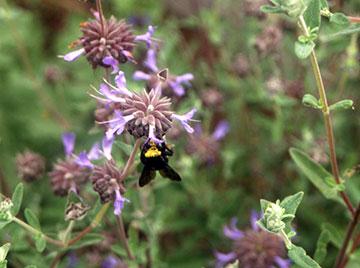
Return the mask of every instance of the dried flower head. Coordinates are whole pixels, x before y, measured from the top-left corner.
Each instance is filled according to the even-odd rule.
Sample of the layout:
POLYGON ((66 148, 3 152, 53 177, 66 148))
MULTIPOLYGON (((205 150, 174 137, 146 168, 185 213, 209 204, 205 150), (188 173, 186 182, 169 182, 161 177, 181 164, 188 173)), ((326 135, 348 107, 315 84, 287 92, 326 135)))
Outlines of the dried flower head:
MULTIPOLYGON (((132 135, 137 138, 143 137, 150 138, 156 141, 163 138, 166 133, 172 126, 173 119, 178 120, 188 133, 192 133, 193 129, 189 124, 196 110, 194 109, 183 115, 179 115, 174 113, 171 108, 171 101, 169 97, 162 97, 160 85, 149 92, 144 91, 140 93, 130 91, 125 87, 126 82, 123 72, 119 72, 115 79, 117 87, 113 86, 109 83, 105 84, 101 84, 99 94, 104 97, 92 96, 105 105, 118 105, 119 109, 114 110, 113 115, 110 119, 99 123, 107 126, 106 135, 107 139, 113 139, 115 134, 120 135, 125 129, 132 135)), ((166 70, 162 77, 167 77, 166 70)))
POLYGON ((64 160, 60 160, 54 165, 53 169, 49 174, 51 181, 51 185, 54 193, 59 196, 66 196, 70 190, 78 190, 80 186, 86 182, 91 174, 91 170, 89 168, 83 167, 76 163, 74 158, 69 158, 64 160))
POLYGON ((93 68, 100 66, 107 68, 112 67, 116 70, 119 63, 124 63, 132 59, 132 51, 135 45, 135 37, 132 32, 131 26, 123 20, 118 21, 113 15, 110 19, 100 18, 101 14, 95 13, 95 19, 80 24, 80 29, 83 34, 80 38, 73 43, 73 46, 83 46, 80 49, 69 53, 63 56, 64 60, 69 61, 73 61, 84 53, 93 68))
POLYGON ((274 234, 262 230, 257 226, 256 221, 261 217, 256 212, 252 212, 251 219, 251 223, 252 229, 241 231, 236 227, 237 219, 233 218, 230 225, 224 227, 223 231, 225 236, 233 240, 233 250, 228 253, 224 253, 216 252, 217 263, 217 267, 224 267, 226 264, 231 263, 237 260, 239 263, 239 267, 254 268, 262 268, 273 267, 286 268, 290 267, 290 261, 283 258, 286 256, 285 245, 281 238, 274 234))
POLYGON ((201 131, 200 127, 196 128, 195 135, 188 136, 188 143, 186 147, 186 151, 190 154, 196 155, 202 165, 210 165, 215 163, 219 160, 220 154, 219 155, 220 149, 220 141, 225 137, 229 130, 229 124, 225 121, 219 122, 214 131, 211 135, 206 134, 201 131))
POLYGON ((216 109, 220 107, 222 105, 224 98, 223 94, 217 89, 215 88, 207 88, 209 89, 205 89, 201 94, 201 98, 202 102, 205 106, 213 109, 215 108, 216 109))
POLYGON ((267 26, 257 38, 256 37, 255 43, 255 47, 260 54, 265 55, 275 52, 278 48, 279 46, 283 36, 282 31, 279 27, 273 26, 267 26))
POLYGON ((246 56, 242 54, 238 54, 235 59, 235 60, 233 64, 233 69, 236 74, 240 77, 242 78, 247 76, 249 74, 250 70, 250 64, 247 57, 246 56))
POLYGON ((18 176, 26 182, 30 182, 34 181, 38 179, 44 174, 45 168, 45 162, 44 158, 40 155, 31 151, 28 150, 22 153, 21 153, 16 156, 16 165, 18 176))
POLYGON ((114 206, 115 208, 114 212, 117 216, 120 214, 125 202, 130 202, 121 195, 125 193, 125 188, 122 181, 122 171, 118 169, 113 160, 109 160, 104 165, 100 166, 95 166, 91 178, 93 184, 93 188, 99 195, 102 203, 106 203, 112 201, 114 202, 114 206))

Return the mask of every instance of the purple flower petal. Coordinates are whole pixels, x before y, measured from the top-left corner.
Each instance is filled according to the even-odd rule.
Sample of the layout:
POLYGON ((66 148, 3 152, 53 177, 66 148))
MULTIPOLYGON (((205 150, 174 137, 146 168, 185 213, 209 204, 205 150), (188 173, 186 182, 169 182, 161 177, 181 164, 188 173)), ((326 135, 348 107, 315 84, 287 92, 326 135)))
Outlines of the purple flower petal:
POLYGON ((130 202, 129 200, 125 198, 121 195, 119 190, 116 190, 115 193, 114 210, 114 214, 116 215, 120 215, 125 204, 125 202, 130 202))
POLYGON ((251 226, 254 231, 259 231, 260 229, 260 228, 257 224, 256 222, 260 219, 261 219, 261 214, 257 212, 254 210, 252 210, 251 213, 250 220, 251 226))
POLYGON ((278 268, 287 268, 291 267, 291 261, 288 259, 284 259, 278 256, 277 255, 274 259, 274 261, 278 266, 278 268))
POLYGON ((118 261, 115 257, 111 256, 109 256, 102 262, 101 267, 102 268, 116 268, 116 266, 117 266, 119 262, 118 261))
POLYGON ((157 138, 155 134, 155 127, 151 125, 149 125, 149 133, 148 135, 149 139, 157 143, 158 143, 158 144, 163 142, 162 140, 157 138))
POLYGON ((152 40, 151 40, 155 30, 155 27, 154 27, 150 25, 148 26, 148 30, 145 34, 139 35, 135 37, 135 41, 138 41, 145 42, 148 49, 149 48, 151 47, 152 40))
POLYGON ((76 50, 68 53, 63 56, 58 56, 61 57, 66 61, 70 62, 75 60, 83 54, 85 53, 85 49, 83 48, 76 50))
POLYGON ((237 240, 241 239, 244 235, 243 232, 236 227, 237 221, 237 219, 236 218, 232 218, 230 224, 230 225, 224 227, 223 230, 224 235, 229 238, 233 240, 237 240))
POLYGON ((69 156, 73 153, 75 141, 75 134, 70 132, 66 132, 68 133, 63 133, 62 137, 62 141, 64 146, 65 155, 68 156, 69 156))
POLYGON ((107 158, 105 159, 111 160, 112 158, 111 154, 112 150, 112 147, 114 140, 113 138, 109 139, 105 136, 102 141, 102 145, 103 155, 107 158))
POLYGON ((81 152, 78 156, 75 161, 79 166, 92 169, 93 168, 93 164, 90 161, 86 152, 84 151, 82 152, 81 152))
POLYGON ((110 90, 108 86, 106 84, 102 83, 101 85, 100 83, 100 88, 99 90, 102 95, 109 100, 115 102, 122 102, 125 100, 121 97, 118 97, 113 90, 110 90))
POLYGON ((216 267, 219 268, 223 268, 224 266, 225 265, 232 262, 236 260, 237 256, 235 252, 224 253, 218 252, 216 250, 215 254, 214 254, 217 260, 217 263, 216 267))
POLYGON ((115 91, 116 92, 120 94, 128 96, 132 96, 133 94, 127 89, 126 84, 126 80, 124 72, 120 71, 119 71, 117 75, 115 77, 115 82, 117 87, 115 91))
POLYGON ((176 82, 178 83, 182 83, 189 84, 190 81, 194 79, 194 78, 193 74, 189 73, 187 73, 176 77, 176 82))
POLYGON ((219 122, 215 129, 215 130, 212 135, 212 137, 216 140, 220 140, 224 138, 228 132, 229 130, 229 123, 226 121, 222 121, 220 122, 219 122))
POLYGON ((144 62, 144 65, 152 71, 154 72, 158 72, 158 68, 156 62, 156 53, 154 49, 149 49, 147 53, 147 56, 144 62))
POLYGON ((129 115, 124 117, 120 111, 115 109, 113 118, 110 120, 103 123, 109 123, 109 126, 107 131, 106 132, 106 137, 109 139, 113 138, 114 134, 120 135, 124 131, 126 123, 134 118, 134 116, 133 115, 129 115))
POLYGON ((143 80, 147 81, 151 79, 151 75, 145 73, 141 71, 135 71, 133 75, 133 79, 136 80, 143 80))
POLYGON ((101 154, 100 147, 99 143, 95 143, 92 147, 87 155, 87 156, 89 159, 90 160, 96 160, 100 158, 101 154))
POLYGON ((118 68, 119 63, 116 59, 111 56, 105 56, 107 57, 103 58, 103 63, 106 65, 111 66, 112 70, 113 68, 112 74, 114 74, 118 72, 119 70, 119 66, 118 68))
POLYGON ((194 107, 192 110, 187 113, 183 115, 179 115, 175 114, 172 115, 172 118, 177 120, 180 121, 180 122, 184 128, 188 133, 193 133, 194 131, 194 130, 188 123, 188 121, 191 121, 193 117, 197 110, 194 107))
POLYGON ((183 96, 185 94, 185 90, 183 86, 179 83, 175 81, 176 82, 172 81, 169 81, 169 86, 173 89, 174 93, 178 96, 183 96))
POLYGON ((126 59, 134 63, 136 63, 136 62, 131 52, 130 52, 126 50, 122 50, 121 53, 124 54, 122 55, 126 57, 126 59))

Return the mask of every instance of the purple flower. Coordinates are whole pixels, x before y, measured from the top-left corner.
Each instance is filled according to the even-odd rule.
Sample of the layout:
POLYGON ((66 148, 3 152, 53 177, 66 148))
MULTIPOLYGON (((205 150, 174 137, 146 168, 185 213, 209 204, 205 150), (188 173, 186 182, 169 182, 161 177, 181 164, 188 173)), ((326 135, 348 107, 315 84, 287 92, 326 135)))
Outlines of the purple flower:
POLYGON ((68 158, 73 153, 75 141, 75 134, 70 132, 65 132, 67 133, 63 133, 62 138, 63 143, 64 147, 65 154, 68 158))
POLYGON ((223 229, 223 232, 225 236, 233 240, 237 240, 242 238, 244 234, 243 233, 243 232, 239 230, 236 226, 237 222, 237 219, 232 217, 230 225, 226 225, 223 229))
POLYGON ((116 190, 115 193, 114 210, 114 214, 118 216, 119 215, 120 215, 125 204, 125 202, 130 202, 130 201, 122 196, 119 190, 116 190))
POLYGON ((216 261, 216 267, 221 268, 228 264, 238 260, 239 264, 239 267, 268 267, 289 268, 291 264, 290 260, 285 259, 286 253, 284 242, 279 236, 262 230, 256 226, 256 222, 259 218, 260 214, 252 210, 251 217, 251 221, 252 229, 241 231, 236 227, 236 218, 232 218, 230 225, 224 227, 223 233, 233 241, 232 251, 228 253, 215 252, 216 261), (262 258, 259 258, 260 254, 262 258))
POLYGON ((194 107, 192 110, 187 113, 183 115, 179 115, 175 114, 172 115, 172 119, 176 119, 176 120, 180 121, 181 124, 188 133, 193 133, 194 131, 194 129, 190 126, 188 122, 190 121, 194 121, 192 119, 197 110, 194 107))
POLYGON ((262 217, 261 213, 259 213, 254 210, 252 210, 251 213, 250 220, 251 226, 254 231, 260 231, 260 227, 257 225, 257 221, 262 217))
POLYGON ((114 141, 114 138, 110 138, 110 139, 105 136, 102 141, 102 152, 106 159, 111 160, 112 158, 111 154, 112 150, 112 146, 114 141))
POLYGON ((81 55, 85 53, 85 49, 83 48, 73 51, 70 52, 64 55, 60 55, 59 57, 64 59, 65 61, 70 62, 75 60, 81 56, 81 55))
POLYGON ((120 135, 122 134, 125 128, 126 123, 134 118, 134 116, 133 115, 123 116, 121 112, 119 110, 115 110, 114 113, 114 115, 112 119, 108 121, 102 122, 100 123, 105 123, 109 124, 108 130, 106 132, 106 137, 109 139, 113 138, 115 134, 120 135))
POLYGON ((90 150, 88 154, 86 151, 82 151, 77 157, 75 161, 79 166, 92 169, 93 167, 93 163, 92 165, 91 160, 96 160, 100 158, 101 154, 100 147, 99 143, 95 143, 90 150))
POLYGON ((169 84, 170 86, 174 91, 176 95, 181 96, 185 94, 185 90, 183 86, 181 85, 184 84, 189 85, 191 80, 193 80, 194 76, 190 73, 188 73, 183 75, 175 77, 175 79, 171 80, 169 80, 169 84))
POLYGON ((118 68, 119 63, 118 60, 117 60, 111 56, 105 56, 107 57, 103 58, 103 63, 106 65, 111 66, 113 70, 112 73, 113 74, 117 73, 119 70, 119 66, 118 68))
POLYGON ((156 53, 155 49, 149 49, 147 52, 147 56, 144 62, 144 65, 148 68, 153 72, 158 72, 158 70, 156 58, 156 53))
POLYGON ((145 34, 139 35, 135 37, 135 41, 139 41, 147 43, 146 44, 147 48, 150 48, 152 43, 152 37, 155 31, 155 27, 150 25, 148 26, 148 30, 145 34))
POLYGON ((229 131, 229 123, 227 121, 223 120, 224 121, 219 122, 216 127, 212 135, 213 138, 217 141, 223 139, 229 131))
POLYGON ((228 253, 223 253, 216 251, 215 254, 215 256, 217 260, 216 268, 223 268, 224 266, 225 265, 232 262, 236 260, 237 256, 236 253, 232 252, 228 253))
POLYGON ((118 260, 114 257, 113 256, 109 256, 102 262, 101 267, 102 268, 116 268, 117 264, 118 264, 118 260))

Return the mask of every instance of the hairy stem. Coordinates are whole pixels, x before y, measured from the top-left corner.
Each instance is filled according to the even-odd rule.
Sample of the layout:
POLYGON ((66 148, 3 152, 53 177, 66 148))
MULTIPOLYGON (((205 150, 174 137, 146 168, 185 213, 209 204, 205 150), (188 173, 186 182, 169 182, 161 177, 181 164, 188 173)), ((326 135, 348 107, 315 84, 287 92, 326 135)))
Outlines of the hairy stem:
POLYGON ((94 219, 89 226, 88 226, 84 229, 74 238, 70 240, 67 244, 67 246, 70 246, 74 244, 78 241, 82 239, 85 235, 92 231, 95 227, 97 227, 106 213, 110 205, 110 203, 105 203, 107 204, 104 204, 96 215, 94 219))
POLYGON ((56 240, 44 234, 40 231, 34 228, 28 224, 21 220, 15 217, 11 220, 19 225, 29 232, 35 235, 37 235, 41 234, 44 238, 45 240, 51 244, 62 247, 64 244, 63 245, 62 241, 56 240))
POLYGON ((336 262, 334 267, 337 268, 344 268, 347 262, 346 253, 346 251, 351 240, 351 238, 355 229, 355 228, 359 221, 360 217, 360 202, 355 212, 355 214, 352 220, 349 224, 347 230, 346 235, 339 253, 337 257, 336 262))
POLYGON ((358 17, 348 16, 349 21, 352 23, 360 23, 360 17, 358 17))
POLYGON ((116 219, 119 229, 118 228, 119 232, 120 240, 121 240, 126 251, 129 259, 134 260, 135 258, 131 252, 130 248, 128 244, 128 241, 126 236, 124 224, 121 215, 117 215, 116 218, 116 219))
MULTIPOLYGON (((320 70, 315 51, 313 49, 310 55, 312 69, 315 77, 319 95, 322 106, 322 111, 324 119, 326 129, 326 133, 330 154, 331 163, 332 171, 334 177, 337 184, 340 184, 341 182, 337 160, 336 156, 335 143, 333 131, 332 122, 325 89, 322 78, 320 70)), ((340 195, 347 207, 352 216, 354 217, 355 213, 354 207, 351 203, 349 198, 346 193, 342 191, 340 195)), ((299 23, 304 34, 304 35, 309 36, 309 32, 305 21, 302 15, 299 18, 299 23)))
POLYGON ((120 179, 120 182, 124 180, 128 175, 130 172, 131 168, 133 165, 135 158, 137 152, 139 148, 141 143, 141 139, 137 139, 134 145, 133 149, 125 166, 120 179))

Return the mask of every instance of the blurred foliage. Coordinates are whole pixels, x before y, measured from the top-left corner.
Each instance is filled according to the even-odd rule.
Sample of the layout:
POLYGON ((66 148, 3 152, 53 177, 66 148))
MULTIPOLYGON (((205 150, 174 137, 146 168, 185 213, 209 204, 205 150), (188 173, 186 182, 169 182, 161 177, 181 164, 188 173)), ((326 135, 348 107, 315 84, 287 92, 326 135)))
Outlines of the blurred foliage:
MULTIPOLYGON (((330 170, 322 118, 320 113, 301 104, 304 93, 317 94, 309 62, 295 58, 293 43, 296 39, 297 25, 283 17, 268 15, 262 19, 246 14, 245 2, 231 0, 185 1, 163 0, 114 1, 104 0, 105 16, 113 15, 133 21, 146 21, 144 25, 135 28, 137 33, 144 32, 148 23, 157 26, 156 37, 162 40, 159 67, 168 67, 173 74, 192 72, 195 77, 193 86, 179 103, 180 111, 192 106, 199 108, 198 118, 205 133, 211 133, 218 122, 223 119, 230 121, 231 131, 222 142, 218 162, 212 165, 201 164, 197 156, 190 155, 184 150, 188 141, 185 134, 169 142, 175 144, 175 155, 171 162, 184 178, 180 185, 158 178, 153 185, 139 190, 131 186, 137 181, 141 166, 127 181, 128 191, 125 196, 132 201, 123 211, 131 247, 142 267, 151 259, 152 267, 201 267, 214 265, 213 250, 229 250, 229 244, 223 237, 222 228, 233 216, 238 217, 240 226, 246 229, 251 209, 259 210, 259 199, 275 200, 298 191, 305 191, 305 196, 294 223, 297 231, 296 242, 313 255, 323 223, 330 223, 341 232, 345 230, 347 219, 342 206, 324 198, 297 169, 288 152, 290 147, 300 148, 330 170), (280 41, 271 45, 271 50, 260 53, 257 47, 262 32, 270 24, 280 32, 280 41), (216 107, 207 107, 200 101, 210 88, 218 90, 223 96, 224 102, 216 107), (239 74, 239 54, 249 63, 245 74, 239 74)), ((92 3, 72 0, 54 1, 16 0, 8 1, 0 0, 0 75, 1 79, 0 116, 0 172, 2 193, 9 196, 19 180, 15 171, 15 155, 28 148, 45 156, 48 171, 56 159, 64 157, 60 137, 63 131, 74 131, 77 135, 76 152, 87 149, 102 136, 102 131, 94 126, 93 112, 97 104, 87 94, 91 85, 98 86, 102 75, 101 70, 92 71, 84 57, 70 64, 56 57, 69 51, 66 46, 79 36, 79 22, 87 20, 92 3)), ((358 34, 333 36, 337 30, 324 18, 317 49, 329 101, 334 103, 342 99, 352 99, 356 108, 333 113, 334 128, 340 170, 344 172, 359 164, 360 139, 359 44, 358 34)), ((48 176, 25 186, 23 203, 39 217, 43 232, 58 232, 65 229, 64 214, 66 200, 52 196, 48 176)), ((51 244, 42 254, 38 253, 26 233, 10 225, 0 232, 1 245, 11 241, 11 248, 7 258, 11 268, 34 264, 38 267, 48 267, 55 256, 51 244)), ((90 236, 80 242, 92 245, 63 254, 60 267, 67 267, 73 253, 78 259, 77 267, 99 267, 99 263, 109 254, 116 254, 121 258, 127 259, 119 241, 113 241, 107 251, 91 243, 100 240, 90 236)), ((360 174, 356 173, 346 182, 348 191, 353 201, 360 201, 360 174)), ((110 212, 97 232, 105 236, 116 232, 115 221, 110 212)), ((356 15, 360 10, 359 1, 349 0, 343 6, 343 13, 356 15)), ((137 66, 125 65, 129 87, 141 89, 143 84, 131 81, 130 76, 137 66)), ((91 213, 73 229, 78 232, 90 222, 95 213, 91 213)), ((323 267, 330 267, 336 255, 331 246, 323 267)), ((120 167, 125 163, 124 149, 119 145, 117 160, 120 167)), ((95 204, 97 197, 89 187, 88 194, 84 198, 90 204, 95 204)))

